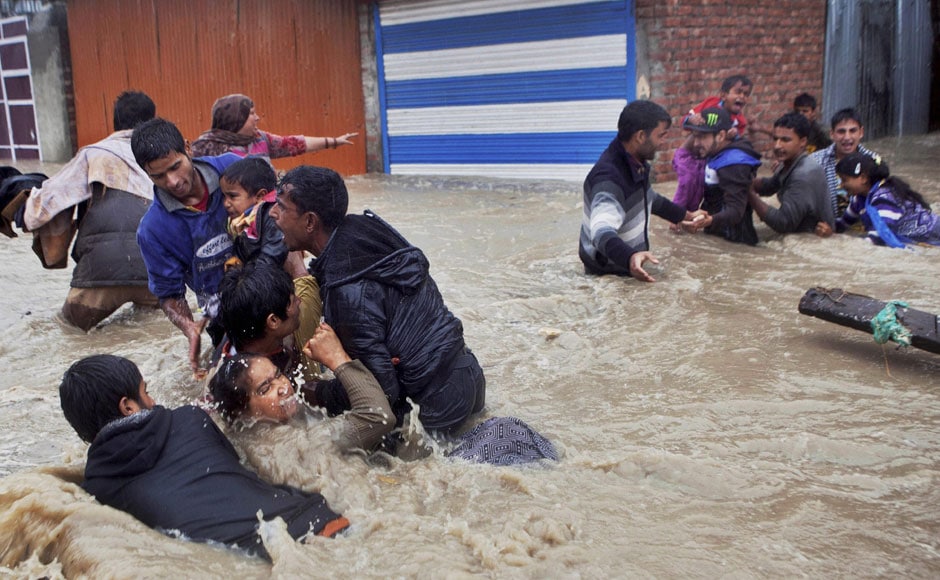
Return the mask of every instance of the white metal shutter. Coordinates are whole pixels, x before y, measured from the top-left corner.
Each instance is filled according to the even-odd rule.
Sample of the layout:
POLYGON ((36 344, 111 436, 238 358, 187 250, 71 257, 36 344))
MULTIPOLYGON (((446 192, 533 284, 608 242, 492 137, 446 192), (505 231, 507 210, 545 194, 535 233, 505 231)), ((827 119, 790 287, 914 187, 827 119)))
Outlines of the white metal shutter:
POLYGON ((634 20, 632 0, 599 1, 573 0, 396 0, 379 3, 376 27, 386 173, 398 174, 479 175, 498 177, 581 180, 614 136, 620 111, 635 94, 634 20))

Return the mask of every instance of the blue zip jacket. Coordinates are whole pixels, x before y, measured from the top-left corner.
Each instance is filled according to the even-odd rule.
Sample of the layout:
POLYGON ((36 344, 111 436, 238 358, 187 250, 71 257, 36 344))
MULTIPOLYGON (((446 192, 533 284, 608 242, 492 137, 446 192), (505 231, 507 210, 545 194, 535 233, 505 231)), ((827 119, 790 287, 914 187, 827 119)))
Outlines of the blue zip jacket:
POLYGON ((150 291, 159 299, 184 298, 187 286, 195 292, 200 307, 205 309, 217 292, 224 273, 224 263, 233 253, 232 242, 226 230, 227 216, 223 203, 224 197, 220 190, 219 177, 226 167, 241 158, 234 154, 228 153, 218 156, 193 159, 193 164, 203 177, 210 192, 206 212, 198 212, 184 206, 166 190, 154 186, 154 202, 141 220, 137 230, 137 239, 148 273, 150 291))

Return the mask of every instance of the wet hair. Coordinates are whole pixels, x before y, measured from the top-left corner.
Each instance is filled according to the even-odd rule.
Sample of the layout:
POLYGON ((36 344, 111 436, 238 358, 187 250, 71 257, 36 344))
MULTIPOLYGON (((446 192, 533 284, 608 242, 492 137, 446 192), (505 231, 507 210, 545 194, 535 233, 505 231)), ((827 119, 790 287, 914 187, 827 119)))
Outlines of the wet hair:
POLYGON ((753 83, 746 75, 731 75, 723 80, 721 87, 721 92, 728 93, 736 84, 741 83, 743 87, 753 87, 753 83))
POLYGON ((811 123, 806 117, 799 113, 791 112, 783 115, 774 122, 773 127, 779 127, 791 129, 798 137, 803 138, 808 137, 811 129, 811 123))
POLYGON ((178 128, 170 121, 160 118, 154 118, 139 125, 135 128, 131 138, 131 146, 135 159, 140 167, 145 169, 148 163, 165 157, 173 152, 186 154, 186 143, 178 128))
POLYGON ((124 397, 139 403, 140 385, 143 377, 136 365, 128 359, 112 355, 101 354, 87 357, 72 364, 64 374, 59 389, 60 403, 66 419, 83 441, 92 442, 103 427, 109 423, 124 416, 119 409, 120 402, 124 397))
POLYGON ((240 417, 248 408, 250 397, 250 392, 245 383, 249 366, 254 360, 264 358, 263 355, 248 353, 241 353, 222 361, 218 370, 209 382, 209 390, 218 411, 226 422, 231 424, 240 417))
POLYGON ((856 152, 846 156, 837 163, 835 167, 836 173, 841 176, 855 177, 863 174, 867 176, 872 185, 884 180, 886 185, 892 189, 895 199, 899 202, 912 201, 922 206, 930 207, 921 194, 911 189, 910 185, 900 178, 891 176, 889 166, 879 158, 873 158, 860 152, 856 152))
POLYGON ((152 119, 156 116, 156 106, 149 96, 142 92, 134 91, 125 91, 120 94, 115 101, 113 111, 113 126, 115 131, 131 129, 142 123, 152 119))
POLYGON ((284 195, 303 212, 312 212, 318 215, 326 227, 332 230, 338 227, 345 217, 348 207, 348 192, 342 177, 333 170, 321 167, 304 165, 293 168, 284 175, 278 187, 278 195, 284 195), (292 189, 289 194, 283 190, 286 185, 291 185, 292 189))
POLYGON ((265 336, 267 317, 272 314, 285 320, 294 289, 291 277, 283 268, 277 267, 263 261, 253 260, 239 268, 228 270, 219 285, 220 305, 220 320, 236 349, 242 349, 246 342, 265 336))
POLYGON ((813 110, 815 110, 817 106, 817 101, 815 97, 808 93, 804 92, 795 97, 793 103, 793 108, 797 109, 801 107, 807 107, 813 110))
POLYGON ((618 123, 618 140, 622 142, 630 140, 634 134, 642 130, 648 133, 657 127, 660 122, 665 122, 668 128, 671 124, 672 120, 668 112, 659 104, 646 100, 637 100, 626 105, 619 116, 618 123))
POLYGON ((253 196, 261 190, 269 192, 275 189, 277 180, 273 167, 263 157, 249 156, 233 163, 226 168, 221 176, 229 182, 240 186, 253 196))
POLYGON ((861 118, 857 111, 853 107, 842 109, 836 112, 831 119, 831 129, 835 130, 838 125, 848 120, 853 120, 859 124, 859 126, 863 126, 861 118))

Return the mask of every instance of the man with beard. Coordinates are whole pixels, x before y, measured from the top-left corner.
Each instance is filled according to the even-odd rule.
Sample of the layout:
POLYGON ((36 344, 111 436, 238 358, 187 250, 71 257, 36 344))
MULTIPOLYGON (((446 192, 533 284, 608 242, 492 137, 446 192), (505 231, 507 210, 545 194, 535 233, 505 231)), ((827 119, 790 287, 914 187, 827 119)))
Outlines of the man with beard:
POLYGON ((748 202, 748 195, 757 170, 761 163, 759 155, 747 140, 734 137, 733 125, 729 113, 724 108, 712 107, 703 110, 699 118, 690 117, 683 123, 683 127, 692 131, 693 147, 697 155, 706 158, 705 177, 705 192, 701 208, 709 214, 694 224, 695 229, 704 228, 707 233, 720 236, 733 242, 757 245, 758 238, 752 222, 752 209, 748 202))
POLYGON ((864 129, 860 116, 854 108, 846 108, 839 111, 832 116, 830 136, 833 142, 829 147, 812 153, 811 158, 823 168, 825 173, 832 207, 835 219, 841 217, 849 203, 849 197, 841 186, 841 182, 834 168, 839 161, 850 154, 858 152, 873 158, 877 155, 859 144, 864 136, 864 129))
POLYGON ((812 124, 802 115, 794 112, 786 114, 775 121, 773 129, 773 152, 779 167, 772 177, 754 179, 754 189, 749 194, 749 202, 757 215, 777 233, 814 232, 822 237, 827 237, 832 234, 834 220, 824 173, 821 167, 805 153, 812 124), (758 196, 767 196, 777 193, 780 204, 779 208, 771 207, 758 196))
POLYGON ((621 113, 618 122, 618 134, 603 153, 584 181, 583 205, 584 211, 580 234, 579 255, 584 265, 586 274, 593 275, 613 274, 633 277, 640 281, 651 282, 656 280, 642 268, 646 262, 659 263, 650 251, 648 227, 650 213, 676 224, 682 222, 687 225, 705 213, 701 211, 691 212, 653 191, 649 182, 650 163, 671 124, 671 117, 665 109, 653 102, 640 100, 628 104, 621 113))

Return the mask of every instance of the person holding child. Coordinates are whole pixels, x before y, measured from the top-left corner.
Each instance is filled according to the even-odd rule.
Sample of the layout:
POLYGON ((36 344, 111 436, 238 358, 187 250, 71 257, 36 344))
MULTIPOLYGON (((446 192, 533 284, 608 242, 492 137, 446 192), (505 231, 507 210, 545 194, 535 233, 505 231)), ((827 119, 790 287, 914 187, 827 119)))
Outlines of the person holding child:
POLYGON ((911 243, 925 243, 940 246, 940 216, 933 214, 931 208, 922 195, 915 191, 903 180, 890 174, 888 166, 879 158, 873 158, 858 151, 845 157, 835 166, 843 187, 850 197, 850 202, 844 213, 836 222, 836 232, 842 232, 859 220, 864 226, 869 240, 878 245, 901 247, 911 243))
POLYGON ((311 137, 302 135, 280 136, 257 129, 261 118, 257 113, 253 100, 242 94, 230 94, 216 100, 212 108, 212 124, 210 129, 202 133, 191 145, 195 156, 212 156, 227 152, 233 153, 242 157, 253 155, 262 157, 268 161, 272 159, 298 155, 353 144, 350 138, 356 137, 359 133, 346 133, 337 137, 311 137))
POLYGON ((733 122, 727 110, 718 107, 704 109, 701 115, 687 117, 683 124, 684 128, 692 131, 692 143, 697 155, 706 159, 705 176, 705 190, 701 209, 707 212, 707 216, 691 225, 693 229, 705 229, 706 233, 723 237, 728 241, 756 245, 759 241, 752 220, 753 211, 748 201, 748 195, 758 168, 761 163, 760 156, 746 139, 735 137, 733 122))
POLYGON ((210 323, 217 313, 218 305, 217 289, 224 272, 224 264, 231 257, 233 244, 226 231, 227 214, 223 202, 219 179, 227 166, 240 158, 233 154, 193 159, 190 147, 174 124, 164 119, 156 118, 137 126, 131 136, 131 148, 137 163, 153 181, 154 200, 137 227, 137 239, 148 275, 148 286, 170 321, 182 331, 189 343, 189 362, 193 371, 200 374, 199 361, 202 329, 207 327, 215 345, 224 333, 219 325, 210 323), (194 291, 204 319, 197 323, 186 299, 186 287, 194 291))
MULTIPOLYGON (((771 132, 757 126, 753 123, 749 124, 743 112, 750 98, 753 87, 752 81, 746 76, 737 74, 727 77, 723 81, 718 95, 706 98, 691 109, 683 119, 683 128, 687 128, 685 124, 701 125, 702 113, 705 109, 718 107, 727 110, 733 127, 727 131, 730 140, 745 138, 752 133, 762 133, 770 136, 771 132)), ((678 185, 672 201, 692 212, 699 209, 704 198, 705 184, 704 180, 705 168, 705 159, 698 154, 694 142, 694 133, 690 132, 685 142, 675 151, 672 164, 677 176, 678 185)), ((672 230, 679 230, 676 225, 672 230)))

